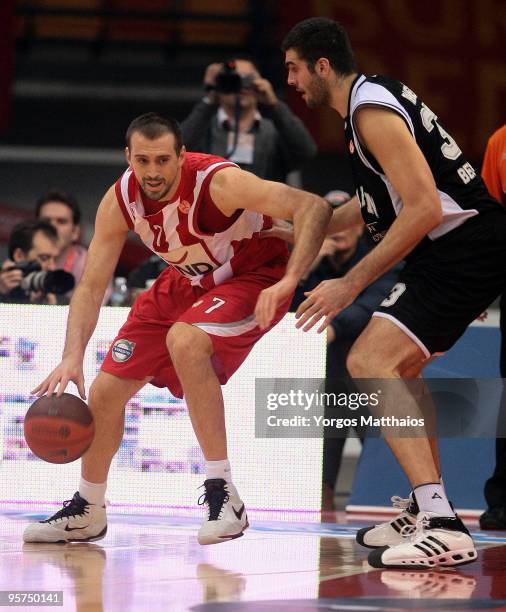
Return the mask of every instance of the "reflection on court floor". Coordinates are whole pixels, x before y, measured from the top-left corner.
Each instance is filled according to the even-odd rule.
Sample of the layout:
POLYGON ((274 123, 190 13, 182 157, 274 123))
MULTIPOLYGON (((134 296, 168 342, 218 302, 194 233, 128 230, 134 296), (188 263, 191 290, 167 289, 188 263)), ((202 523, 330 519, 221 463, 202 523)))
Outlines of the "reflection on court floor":
POLYGON ((480 552, 479 561, 457 571, 427 571, 373 570, 366 561, 367 552, 355 543, 354 534, 359 525, 346 523, 286 522, 253 518, 252 527, 243 538, 216 546, 202 547, 196 542, 199 517, 112 516, 108 534, 102 542, 93 544, 23 544, 21 535, 26 522, 37 517, 19 511, 2 514, 0 531, 0 591, 63 591, 63 610, 161 610, 178 612, 188 610, 272 611, 277 610, 304 611, 325 609, 367 611, 383 610, 396 611, 411 609, 454 610, 506 609, 506 534, 475 532, 480 552))

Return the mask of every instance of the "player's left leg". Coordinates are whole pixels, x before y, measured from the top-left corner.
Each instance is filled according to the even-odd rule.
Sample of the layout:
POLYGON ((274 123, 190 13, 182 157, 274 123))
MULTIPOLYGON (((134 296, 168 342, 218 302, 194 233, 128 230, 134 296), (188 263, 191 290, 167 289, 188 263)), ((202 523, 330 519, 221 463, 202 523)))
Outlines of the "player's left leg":
MULTIPOLYGON (((410 481, 419 510, 414 533, 408 542, 376 549, 369 556, 369 562, 376 567, 416 567, 453 566, 473 561, 477 557, 473 542, 463 523, 456 517, 447 499, 429 439, 421 434, 414 437, 385 437, 394 455, 410 481)), ((418 344, 400 327, 388 319, 374 317, 349 353, 348 368, 353 378, 399 379, 395 386, 395 404, 402 407, 402 412, 407 415, 419 413, 418 399, 409 387, 401 383, 404 374, 418 375, 425 364, 427 356, 418 344)))
POLYGON ((167 335, 167 345, 174 369, 184 394, 194 429, 206 460, 206 475, 204 501, 209 506, 209 513, 199 532, 198 541, 202 544, 217 543, 240 536, 248 525, 248 521, 244 505, 232 483, 228 461, 223 399, 220 385, 225 383, 244 361, 256 342, 283 317, 289 307, 288 303, 280 306, 270 327, 260 331, 253 314, 259 293, 279 279, 284 271, 284 266, 273 265, 232 278, 209 291, 189 307, 171 327, 167 335))
POLYGON ((209 515, 199 531, 198 540, 200 544, 214 544, 242 536, 248 524, 245 508, 231 479, 228 460, 223 397, 220 384, 212 364, 213 344, 209 335, 197 327, 184 322, 173 324, 167 335, 167 345, 175 371, 182 386, 193 428, 206 460, 207 477, 204 483, 205 490, 204 501, 209 506, 209 515))
POLYGON ((189 408, 192 425, 205 457, 209 461, 218 461, 227 458, 227 449, 223 398, 220 383, 214 370, 211 359, 214 352, 213 344, 209 335, 197 327, 184 322, 177 322, 172 326, 167 335, 167 346, 176 372, 184 391, 185 399, 189 408))

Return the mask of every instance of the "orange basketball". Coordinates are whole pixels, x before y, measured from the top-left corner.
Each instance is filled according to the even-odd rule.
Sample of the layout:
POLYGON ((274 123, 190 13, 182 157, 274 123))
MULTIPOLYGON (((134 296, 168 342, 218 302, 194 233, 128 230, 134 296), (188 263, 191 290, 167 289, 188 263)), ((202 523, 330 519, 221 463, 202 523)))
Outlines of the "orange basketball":
POLYGON ((48 462, 58 464, 71 462, 81 457, 89 447, 93 439, 95 430, 93 416, 86 403, 78 397, 64 392, 59 398, 54 393, 51 397, 44 396, 36 400, 30 407, 25 417, 24 424, 24 433, 27 444, 35 455, 48 462))

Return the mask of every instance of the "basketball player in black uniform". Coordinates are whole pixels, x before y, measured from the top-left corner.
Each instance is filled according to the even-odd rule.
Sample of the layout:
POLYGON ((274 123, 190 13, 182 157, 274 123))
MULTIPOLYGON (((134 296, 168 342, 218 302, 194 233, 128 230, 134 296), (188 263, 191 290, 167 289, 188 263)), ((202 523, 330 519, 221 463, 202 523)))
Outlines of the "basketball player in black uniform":
MULTIPOLYGON (((367 286, 403 258, 406 265, 389 297, 385 299, 350 352, 347 368, 355 378, 416 378, 432 357, 449 349, 467 327, 506 288, 506 212, 490 197, 480 177, 432 111, 404 84, 383 76, 367 77, 357 72, 347 34, 339 24, 326 18, 312 18, 295 25, 283 42, 289 84, 300 92, 309 107, 332 106, 345 120, 345 134, 358 195, 334 212, 328 232, 333 233, 363 221, 377 247, 342 278, 325 281, 309 294, 298 310, 298 326, 307 330, 319 322, 321 330, 367 286)), ((410 438, 390 438, 386 439, 414 489, 408 499, 395 498, 395 505, 403 512, 393 520, 358 532, 357 542, 373 549, 368 562, 376 568, 454 566, 474 561, 477 556, 471 536, 448 502, 441 478, 436 440, 423 437, 410 438)), ((407 389, 397 399, 400 405, 414 405, 407 389)))

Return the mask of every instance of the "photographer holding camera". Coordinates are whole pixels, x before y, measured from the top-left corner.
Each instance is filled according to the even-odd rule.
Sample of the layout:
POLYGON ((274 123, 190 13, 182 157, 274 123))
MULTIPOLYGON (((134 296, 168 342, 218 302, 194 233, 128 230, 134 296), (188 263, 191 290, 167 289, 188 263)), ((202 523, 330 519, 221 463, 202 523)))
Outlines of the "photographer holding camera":
POLYGON ((316 146, 311 136, 303 124, 291 111, 287 105, 278 99, 270 82, 262 77, 253 62, 243 59, 233 59, 222 64, 214 63, 207 67, 204 78, 206 96, 194 106, 189 116, 181 123, 183 138, 189 150, 214 154, 227 158, 261 178, 284 182, 288 173, 299 168, 302 164, 316 154, 316 146))
POLYGON ((74 277, 63 270, 55 270, 57 258, 59 254, 57 233, 53 226, 47 222, 34 220, 20 223, 14 227, 9 239, 8 248, 9 259, 4 262, 0 271, 0 302, 15 303, 27 303, 56 304, 58 300, 56 294, 63 294, 74 286, 74 277))

